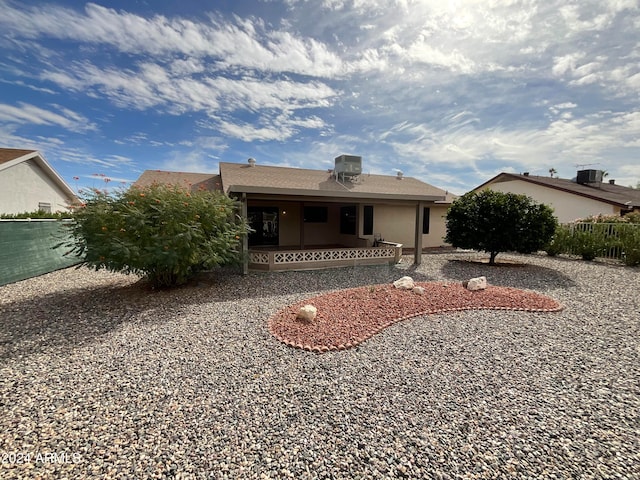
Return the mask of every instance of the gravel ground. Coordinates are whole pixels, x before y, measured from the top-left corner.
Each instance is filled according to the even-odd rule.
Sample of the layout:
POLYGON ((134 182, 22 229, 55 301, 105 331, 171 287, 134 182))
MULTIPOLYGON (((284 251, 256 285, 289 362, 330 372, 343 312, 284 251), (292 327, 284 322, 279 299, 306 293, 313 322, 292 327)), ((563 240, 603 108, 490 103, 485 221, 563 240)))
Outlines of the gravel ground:
POLYGON ((205 276, 190 285, 171 291, 152 291, 136 278, 87 270, 68 269, 0 288, 0 479, 23 478, 440 478, 444 479, 505 478, 640 478, 640 270, 631 268, 542 257, 504 256, 528 265, 495 267, 462 261, 473 254, 424 255, 421 267, 359 267, 309 272, 205 276), (353 349, 317 355, 281 344, 267 331, 267 319, 286 305, 332 290, 393 281, 407 273, 419 281, 455 281, 486 274, 490 284, 534 290, 557 300, 566 308, 560 312, 468 311, 418 317, 398 323, 353 349))
POLYGON ((399 289, 392 283, 343 289, 324 294, 289 305, 272 316, 268 322, 269 331, 278 339, 290 346, 320 353, 351 348, 379 333, 395 323, 419 316, 424 316, 476 309, 489 310, 517 310, 533 312, 554 312, 562 310, 562 306, 551 298, 532 291, 492 285, 478 291, 470 291, 460 282, 411 282, 415 288, 421 289, 419 294, 412 289, 399 289), (316 308, 316 314, 311 322, 306 318, 298 318, 302 308, 309 305, 316 308))

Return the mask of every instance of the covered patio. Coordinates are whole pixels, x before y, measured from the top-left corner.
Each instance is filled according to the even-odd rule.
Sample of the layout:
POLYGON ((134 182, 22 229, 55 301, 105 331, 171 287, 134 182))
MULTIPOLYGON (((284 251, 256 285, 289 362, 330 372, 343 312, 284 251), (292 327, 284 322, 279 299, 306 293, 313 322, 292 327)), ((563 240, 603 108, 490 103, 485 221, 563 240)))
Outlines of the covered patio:
POLYGON ((423 246, 426 239, 442 244, 442 212, 446 211, 448 197, 446 192, 412 178, 377 175, 362 175, 345 180, 335 177, 331 170, 323 171, 264 166, 221 163, 220 168, 222 184, 226 193, 238 199, 242 207, 242 215, 251 227, 251 232, 243 240, 244 272, 251 270, 269 271, 311 269, 359 265, 396 264, 400 259, 404 245, 414 250, 414 263, 420 264, 423 246))

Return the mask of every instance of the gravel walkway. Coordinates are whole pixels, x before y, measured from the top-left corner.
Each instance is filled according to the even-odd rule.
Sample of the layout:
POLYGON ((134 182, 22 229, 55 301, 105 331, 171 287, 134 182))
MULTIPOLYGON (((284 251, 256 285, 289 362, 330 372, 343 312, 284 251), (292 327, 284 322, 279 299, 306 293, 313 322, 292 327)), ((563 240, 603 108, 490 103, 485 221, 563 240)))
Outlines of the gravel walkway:
POLYGON ((150 291, 135 278, 87 270, 68 269, 0 288, 0 478, 440 478, 445 479, 640 478, 640 269, 541 257, 500 256, 528 263, 524 266, 494 267, 461 261, 473 254, 424 255, 421 267, 359 267, 324 271, 203 277, 198 283, 172 291, 150 291), (419 317, 395 324, 353 349, 319 355, 285 346, 269 334, 265 320, 285 306, 330 290, 389 282, 407 274, 419 281, 458 281, 485 274, 491 284, 533 290, 558 300, 566 309, 555 314, 506 311, 471 311, 419 317))

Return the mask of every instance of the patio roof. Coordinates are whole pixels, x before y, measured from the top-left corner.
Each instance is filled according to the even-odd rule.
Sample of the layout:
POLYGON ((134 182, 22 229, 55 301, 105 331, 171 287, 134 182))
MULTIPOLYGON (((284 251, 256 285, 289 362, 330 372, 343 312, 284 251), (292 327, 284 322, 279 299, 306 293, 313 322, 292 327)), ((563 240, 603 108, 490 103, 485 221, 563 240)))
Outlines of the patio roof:
POLYGON ((220 162, 220 174, 224 191, 228 193, 271 194, 338 198, 345 199, 370 199, 407 200, 433 202, 445 202, 452 197, 445 191, 411 177, 403 177, 363 174, 355 181, 337 181, 328 170, 319 170, 243 164, 220 162))

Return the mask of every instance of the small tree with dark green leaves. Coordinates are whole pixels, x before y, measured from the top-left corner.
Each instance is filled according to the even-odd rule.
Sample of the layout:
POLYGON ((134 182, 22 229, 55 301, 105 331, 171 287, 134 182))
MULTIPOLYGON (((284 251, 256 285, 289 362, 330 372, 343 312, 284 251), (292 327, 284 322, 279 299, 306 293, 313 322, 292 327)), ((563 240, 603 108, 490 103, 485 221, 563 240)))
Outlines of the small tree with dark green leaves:
POLYGON ((71 229, 72 237, 71 252, 84 258, 83 264, 91 268, 136 274, 148 278, 154 287, 164 287, 183 284, 198 272, 240 261, 240 241, 247 232, 247 223, 238 215, 239 206, 236 201, 220 193, 202 190, 191 192, 177 186, 155 185, 146 188, 136 188, 110 193, 99 190, 92 190, 84 196, 82 204, 73 210, 71 229))
POLYGON ((529 196, 485 190, 480 192, 470 192, 455 200, 447 213, 446 222, 446 241, 456 247, 484 251, 490 254, 490 264, 495 264, 495 258, 501 252, 513 251, 521 253, 530 253, 540 250, 551 240, 558 222, 549 206, 535 203, 529 196))

